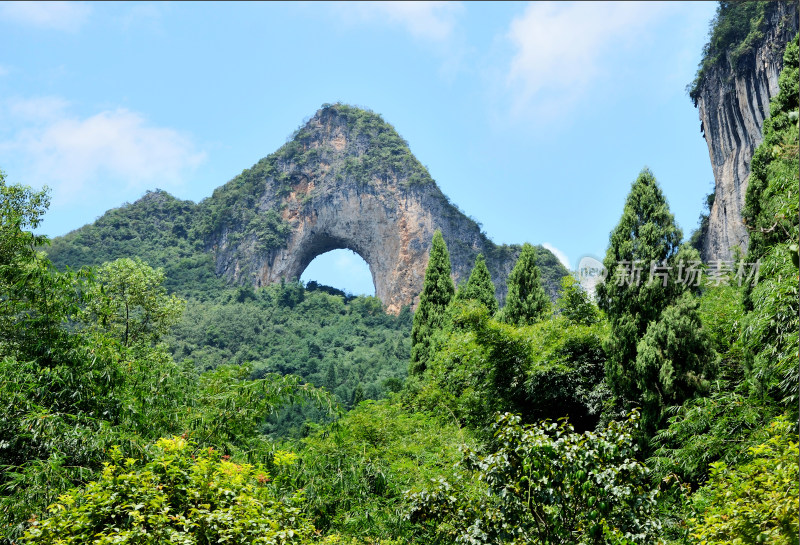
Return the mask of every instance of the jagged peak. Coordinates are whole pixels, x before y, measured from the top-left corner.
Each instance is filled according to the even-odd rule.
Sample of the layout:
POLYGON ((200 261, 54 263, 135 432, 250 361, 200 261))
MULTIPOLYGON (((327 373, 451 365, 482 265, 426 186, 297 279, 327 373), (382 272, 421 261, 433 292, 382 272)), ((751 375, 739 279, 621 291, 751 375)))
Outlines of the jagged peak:
POLYGON ((152 190, 147 190, 145 194, 131 204, 127 204, 127 206, 133 206, 153 202, 165 202, 182 201, 165 190, 158 188, 152 190))
POLYGON ((337 125, 346 124, 350 129, 358 124, 361 124, 373 127, 382 131, 389 131, 397 133, 396 129, 389 123, 385 121, 381 115, 368 108, 338 102, 333 104, 327 103, 320 108, 306 125, 313 123, 320 125, 337 125))
POLYGON ((321 163, 340 166, 337 173, 363 184, 375 178, 385 181, 394 181, 406 186, 425 185, 436 189, 435 183, 426 168, 413 155, 406 140, 380 115, 368 109, 341 103, 325 104, 293 133, 284 145, 229 182, 235 185, 241 182, 241 178, 266 172, 267 177, 280 176, 282 172, 291 176, 302 170, 311 170, 321 163))
MULTIPOLYGON (((329 145, 337 151, 346 155, 360 155, 373 145, 384 147, 399 148, 410 155, 409 144, 398 132, 394 126, 389 123, 379 114, 367 108, 341 103, 323 104, 319 110, 291 135, 287 145, 300 144, 305 148, 329 145)), ((397 149, 392 150, 397 154, 397 149)))

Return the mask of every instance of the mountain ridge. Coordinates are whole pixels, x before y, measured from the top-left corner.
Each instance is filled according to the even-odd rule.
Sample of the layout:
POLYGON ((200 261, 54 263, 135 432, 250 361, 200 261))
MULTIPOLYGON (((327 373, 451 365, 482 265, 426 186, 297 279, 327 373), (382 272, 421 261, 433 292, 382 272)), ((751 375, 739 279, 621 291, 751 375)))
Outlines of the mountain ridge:
POLYGON ((762 140, 762 130, 769 113, 770 100, 778 93, 778 79, 783 67, 783 54, 787 44, 794 38, 800 27, 797 2, 776 1, 772 2, 729 3, 718 11, 715 19, 717 23, 704 52, 704 57, 696 79, 690 90, 690 96, 698 110, 702 133, 707 144, 715 181, 713 197, 709 197, 709 214, 703 221, 697 245, 705 261, 733 259, 736 245, 746 254, 749 238, 748 230, 742 219, 753 153, 762 140), (734 33, 735 23, 741 24, 747 32, 734 33), (758 17, 746 18, 748 9, 755 11, 758 17))
MULTIPOLYGON (((450 250, 455 282, 467 279, 478 253, 484 254, 501 302, 505 299, 505 281, 520 251, 520 245, 495 245, 481 230, 480 226, 450 202, 393 127, 374 112, 342 104, 325 104, 283 146, 213 191, 212 195, 196 204, 176 199, 164 191, 149 192, 133 204, 110 210, 94 223, 54 240, 49 256, 58 265, 99 264, 87 259, 94 251, 107 258, 141 254, 137 243, 154 257, 152 264, 179 273, 175 258, 193 266, 194 276, 212 286, 209 271, 224 282, 257 287, 298 277, 316 256, 333 249, 350 248, 369 264, 378 297, 389 312, 397 314, 404 305, 416 306, 434 230, 441 229, 450 250), (101 226, 104 236, 91 233, 91 226, 101 226), (170 235, 177 247, 168 248, 170 235), (85 247, 79 252, 73 246, 77 243, 85 247), (153 214, 153 222, 147 223, 146 215, 153 214), (169 254, 168 264, 159 253, 169 254), (176 215, 167 221, 163 215, 176 215)), ((552 253, 540 246, 536 249, 548 293, 555 298, 561 276, 568 274, 552 253)))

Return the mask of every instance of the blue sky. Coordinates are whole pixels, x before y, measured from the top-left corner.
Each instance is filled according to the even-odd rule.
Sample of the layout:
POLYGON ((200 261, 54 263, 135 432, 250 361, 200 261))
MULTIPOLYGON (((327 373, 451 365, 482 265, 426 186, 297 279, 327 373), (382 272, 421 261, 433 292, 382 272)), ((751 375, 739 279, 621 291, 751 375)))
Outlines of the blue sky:
MULTIPOLYGON (((369 108, 394 125, 449 198, 479 223, 494 242, 547 244, 575 268, 583 255, 602 257, 632 182, 645 165, 653 170, 686 237, 695 229, 705 195, 713 189, 713 175, 698 116, 684 89, 693 78, 717 3, 707 2, 359 3, 30 3, 0 2, 0 164, 9 182, 51 187, 52 204, 40 231, 56 237, 91 222, 108 209, 133 201, 154 187, 196 202, 277 148, 324 103, 339 101, 369 108)), ((354 253, 343 250, 316 259, 303 276, 359 294, 374 291, 366 266, 354 253)))

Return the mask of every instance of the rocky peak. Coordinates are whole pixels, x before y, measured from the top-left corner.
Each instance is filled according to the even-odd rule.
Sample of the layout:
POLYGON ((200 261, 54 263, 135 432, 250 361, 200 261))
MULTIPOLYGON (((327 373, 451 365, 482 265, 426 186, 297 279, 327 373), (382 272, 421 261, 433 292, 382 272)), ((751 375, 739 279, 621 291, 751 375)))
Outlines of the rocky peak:
MULTIPOLYGON (((299 277, 314 257, 333 249, 348 248, 359 254, 369 264, 377 294, 389 312, 399 312, 404 305, 415 305, 422 285, 434 230, 441 229, 450 251, 455 282, 468 277, 478 253, 484 253, 501 301, 505 298, 507 277, 521 248, 495 245, 481 232, 480 227, 451 204, 391 125, 375 113, 343 104, 325 105, 276 152, 219 189, 203 204, 209 236, 206 243, 215 252, 217 273, 239 283, 251 283, 256 286, 299 277)), ((548 250, 537 248, 549 292, 554 296, 565 270, 548 250)))
POLYGON ((759 19, 749 22, 750 34, 724 51, 714 52, 707 47, 707 56, 713 54, 717 60, 702 67, 696 85, 691 94, 699 113, 702 133, 707 143, 715 180, 715 196, 710 209, 707 228, 701 240, 703 260, 732 259, 734 246, 738 246, 746 253, 749 236, 741 218, 754 149, 760 144, 764 120, 769 114, 769 102, 778 93, 778 77, 782 68, 783 54, 786 44, 798 33, 798 9, 797 2, 776 2, 763 2, 763 21, 759 24, 759 19))

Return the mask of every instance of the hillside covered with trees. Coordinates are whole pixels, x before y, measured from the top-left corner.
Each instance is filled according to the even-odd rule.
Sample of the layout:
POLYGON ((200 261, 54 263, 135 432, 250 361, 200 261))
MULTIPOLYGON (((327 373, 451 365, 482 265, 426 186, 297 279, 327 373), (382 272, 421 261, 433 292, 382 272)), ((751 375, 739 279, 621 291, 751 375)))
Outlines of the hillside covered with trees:
MULTIPOLYGON (((779 89, 753 159, 744 217, 751 236, 747 254, 725 267, 704 264, 677 224, 655 173, 645 168, 634 179, 610 237, 604 262, 607 274, 593 299, 571 275, 561 276, 556 300, 548 294, 548 259, 531 244, 523 245, 508 276, 505 303, 499 304, 486 256, 479 254, 466 281, 453 283, 451 251, 440 231, 434 232, 418 307, 390 316, 374 297, 353 297, 330 287, 287 281, 259 288, 229 285, 217 276, 189 204, 157 191, 134 204, 108 213, 92 226, 53 243, 34 233, 48 207, 48 194, 0 177, 0 543, 7 544, 420 544, 650 544, 799 543, 798 334, 800 69, 797 38, 786 48, 779 89)), ((715 24, 729 24, 722 8, 715 24)))

